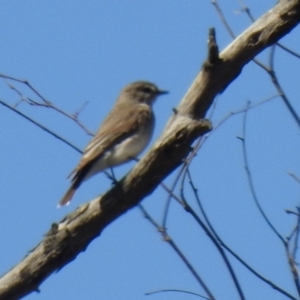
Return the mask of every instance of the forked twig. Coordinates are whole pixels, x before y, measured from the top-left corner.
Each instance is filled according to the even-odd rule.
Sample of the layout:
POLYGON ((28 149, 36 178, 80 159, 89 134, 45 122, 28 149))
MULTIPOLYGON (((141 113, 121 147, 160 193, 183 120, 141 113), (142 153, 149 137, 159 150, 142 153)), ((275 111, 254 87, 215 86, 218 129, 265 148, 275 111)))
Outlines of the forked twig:
POLYGON ((93 136, 93 133, 88 129, 79 121, 78 116, 79 114, 87 104, 87 102, 86 102, 82 105, 78 111, 73 114, 68 113, 54 105, 53 103, 49 101, 32 85, 26 80, 24 80, 14 77, 0 73, 0 77, 5 78, 3 79, 14 81, 23 84, 29 88, 37 97, 41 99, 42 103, 34 100, 33 99, 23 95, 17 88, 10 83, 8 81, 8 86, 20 96, 21 100, 21 102, 24 101, 30 105, 41 107, 49 108, 67 117, 72 120, 89 135, 93 136))
POLYGON ((167 233, 166 229, 161 227, 148 213, 146 209, 140 204, 138 206, 141 211, 146 219, 161 233, 164 239, 173 249, 181 259, 184 263, 207 294, 209 300, 216 300, 212 293, 203 280, 183 253, 172 239, 168 233, 167 233))

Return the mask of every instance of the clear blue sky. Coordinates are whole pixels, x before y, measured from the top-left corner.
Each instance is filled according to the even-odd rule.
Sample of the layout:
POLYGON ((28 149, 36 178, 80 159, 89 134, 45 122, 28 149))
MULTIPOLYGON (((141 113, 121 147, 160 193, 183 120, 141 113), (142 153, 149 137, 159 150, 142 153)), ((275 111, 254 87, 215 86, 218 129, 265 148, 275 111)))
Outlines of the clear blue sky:
MULTIPOLYGON (((158 137, 170 116, 201 67, 206 55, 208 27, 216 27, 219 49, 225 48, 231 40, 210 1, 140 1, 136 0, 118 1, 113 0, 93 1, 6 1, 0 2, 0 72, 27 80, 49 100, 59 107, 71 113, 76 112, 86 100, 88 105, 80 115, 80 120, 94 133, 112 105, 121 88, 132 81, 142 79, 155 82, 159 87, 171 91, 168 96, 161 97, 154 107, 158 119, 154 139, 158 137)), ((67 176, 81 158, 77 152, 4 107, 0 106, 0 178, 2 214, 0 220, 0 274, 4 273, 17 263, 41 240, 52 224, 84 202, 106 191, 110 186, 109 180, 101 173, 82 186, 69 207, 57 209, 56 204, 69 186, 67 176)), ((41 286, 41 293, 28 295, 27 300, 74 299, 154 299, 194 299, 194 296, 175 293, 164 293, 144 297, 145 292, 174 288, 205 294, 168 244, 164 243, 160 235, 142 216, 138 209, 133 209, 112 224, 74 261, 58 273, 51 276, 41 286)), ((242 135, 243 115, 231 117, 218 131, 210 136, 193 163, 191 171, 209 217, 224 240, 260 273, 296 296, 282 246, 259 215, 249 192, 244 169, 241 143, 236 137, 242 135)), ((299 204, 299 185, 286 174, 290 172, 300 175, 299 151, 300 147, 299 130, 280 99, 276 99, 249 112, 247 126, 247 141, 249 158, 259 199, 268 216, 282 235, 287 237, 295 224, 294 217, 286 215, 284 209, 292 209, 299 204)), ((169 232, 196 268, 218 299, 232 300, 238 297, 224 264, 205 234, 176 203, 172 203, 168 225, 169 232)), ((218 98, 212 122, 216 125, 230 112, 245 107, 247 100, 255 103, 277 94, 268 77, 259 67, 251 63, 246 66, 238 79, 218 98)), ((75 123, 52 111, 21 104, 19 109, 82 149, 90 138, 75 123)), ((300 111, 299 92, 299 61, 277 48, 275 66, 282 84, 296 110, 300 111)), ((233 264, 248 299, 263 300, 267 299, 278 300, 286 298, 262 283, 232 259, 233 264)), ((236 34, 240 33, 251 24, 245 14, 240 13, 239 1, 219 1, 236 34)), ((159 187, 156 192, 142 202, 160 223, 167 194, 159 187)), ((254 16, 259 17, 274 5, 275 1, 247 1, 254 16)), ((9 89, 5 81, 0 81, 0 98, 13 105, 19 101, 18 95, 9 89)), ((299 28, 281 41, 295 50, 300 49, 299 28)), ((115 170, 117 177, 123 176, 134 164, 130 163, 115 170)), ((32 93, 22 85, 15 84, 25 95, 33 97, 32 93)), ((268 51, 258 58, 267 63, 268 51)), ((165 182, 171 185, 176 172, 165 182)), ((191 193, 187 191, 191 204, 195 203, 191 193)))

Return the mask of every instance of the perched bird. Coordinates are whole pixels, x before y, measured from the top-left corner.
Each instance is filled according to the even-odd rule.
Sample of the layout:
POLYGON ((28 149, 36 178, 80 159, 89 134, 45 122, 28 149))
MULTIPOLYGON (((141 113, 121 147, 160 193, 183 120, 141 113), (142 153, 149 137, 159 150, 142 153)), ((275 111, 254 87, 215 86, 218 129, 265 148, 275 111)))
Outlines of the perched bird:
POLYGON ((69 204, 78 187, 86 180, 97 173, 109 168, 125 163, 135 158, 143 151, 150 141, 153 133, 155 120, 152 108, 152 104, 159 95, 166 94, 167 91, 159 90, 157 86, 149 82, 139 81, 127 85, 121 92, 113 108, 104 121, 96 134, 86 147, 79 163, 70 175, 72 178, 71 186, 61 200, 58 206, 61 206, 69 204))

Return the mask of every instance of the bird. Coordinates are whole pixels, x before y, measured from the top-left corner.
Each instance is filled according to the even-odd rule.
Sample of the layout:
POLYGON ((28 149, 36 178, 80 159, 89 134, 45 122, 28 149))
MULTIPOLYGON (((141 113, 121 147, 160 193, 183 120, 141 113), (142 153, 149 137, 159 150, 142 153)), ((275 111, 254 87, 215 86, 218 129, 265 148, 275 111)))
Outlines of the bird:
POLYGON ((152 106, 158 96, 169 93, 168 91, 160 90, 155 84, 145 81, 138 81, 129 84, 123 88, 116 101, 114 106, 103 122, 94 136, 86 147, 78 164, 68 177, 72 177, 70 187, 60 201, 58 207, 69 204, 76 191, 83 182, 98 173, 115 166, 120 165, 134 159, 144 150, 151 140, 155 123, 155 117, 152 108, 152 106))

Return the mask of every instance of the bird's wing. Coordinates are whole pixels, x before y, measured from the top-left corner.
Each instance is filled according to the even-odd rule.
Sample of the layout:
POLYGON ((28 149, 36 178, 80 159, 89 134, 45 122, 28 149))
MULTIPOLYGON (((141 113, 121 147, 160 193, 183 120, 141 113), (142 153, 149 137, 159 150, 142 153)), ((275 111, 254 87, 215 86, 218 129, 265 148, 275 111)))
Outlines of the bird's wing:
POLYGON ((74 174, 73 181, 79 179, 80 176, 83 179, 88 172, 94 161, 99 159, 106 151, 110 149, 121 141, 132 135, 139 130, 140 126, 148 121, 152 118, 152 112, 149 106, 135 106, 131 109, 126 108, 126 113, 122 112, 122 114, 120 114, 120 118, 117 118, 116 114, 112 111, 107 117, 104 121, 99 130, 92 140, 88 144, 84 151, 81 159, 79 163, 72 173, 70 174, 74 174))

